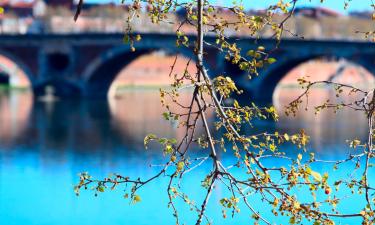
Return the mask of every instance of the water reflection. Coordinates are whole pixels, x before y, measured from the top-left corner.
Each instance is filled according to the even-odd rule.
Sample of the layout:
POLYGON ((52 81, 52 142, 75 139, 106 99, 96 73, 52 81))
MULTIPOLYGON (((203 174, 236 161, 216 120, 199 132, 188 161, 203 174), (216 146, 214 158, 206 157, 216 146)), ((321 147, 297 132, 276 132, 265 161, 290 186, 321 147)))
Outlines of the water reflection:
MULTIPOLYGON (((121 197, 121 192, 106 193, 97 198, 93 197, 92 193, 85 193, 79 198, 75 197, 71 187, 77 180, 76 173, 89 170, 94 176, 102 177, 114 172, 135 176, 149 177, 159 168, 144 166, 158 161, 163 158, 156 150, 143 150, 143 137, 150 132, 169 137, 181 137, 182 133, 176 126, 163 119, 161 115, 164 110, 160 105, 158 89, 132 89, 122 93, 122 97, 108 101, 58 101, 50 103, 38 102, 32 103, 31 93, 2 93, 0 99, 0 224, 19 225, 27 224, 32 225, 49 224, 53 225, 112 224, 173 224, 173 219, 167 206, 163 185, 165 180, 153 183, 140 193, 144 203, 131 207, 121 197), (148 216, 143 216, 146 211, 148 216)), ((346 110, 337 117, 329 113, 324 113, 314 118, 311 113, 299 114, 295 120, 282 116, 278 125, 269 121, 259 124, 262 130, 279 129, 283 131, 297 131, 303 127, 313 138, 312 146, 315 151, 327 153, 333 157, 339 157, 348 149, 341 141, 353 137, 361 137, 366 133, 365 121, 355 113, 346 110)), ((183 184, 194 197, 201 198, 201 187, 192 183, 200 184, 208 167, 203 166, 201 170, 197 170, 195 174, 189 177, 183 184)), ((244 224, 249 220, 249 214, 244 213, 232 220, 221 221, 220 209, 213 204, 208 210, 218 224, 244 224)), ((288 102, 298 91, 287 89, 280 102, 288 102)), ((194 220, 194 213, 187 211, 183 216, 188 225, 194 220)), ((317 101, 331 94, 320 90, 316 92, 317 101)), ((213 196, 213 201, 217 201, 220 196, 220 191, 213 196)), ((189 101, 188 94, 182 96, 183 101, 189 101)), ((345 176, 348 169, 343 171, 336 176, 345 176)), ((232 160, 230 154, 225 154, 226 160, 232 160)), ((278 109, 282 110, 282 104, 278 104, 278 109)), ((279 162, 269 162, 274 164, 279 162)))
MULTIPOLYGON (((184 130, 177 128, 178 123, 173 123, 165 120, 161 115, 167 110, 161 106, 160 95, 158 89, 153 88, 149 89, 144 89, 130 88, 124 90, 117 94, 119 97, 109 99, 109 103, 111 115, 114 124, 123 136, 127 136, 131 144, 143 147, 143 140, 146 135, 152 133, 161 136, 180 138, 184 135, 184 130)), ((183 105, 187 105, 190 100, 190 91, 181 92, 179 99, 183 105)), ((171 105, 172 110, 176 109, 178 108, 171 105)))
POLYGON ((27 126, 33 103, 33 99, 31 93, 26 91, 9 92, 5 90, 0 91, 0 128, 0 135, 1 145, 6 145, 16 141, 27 126))

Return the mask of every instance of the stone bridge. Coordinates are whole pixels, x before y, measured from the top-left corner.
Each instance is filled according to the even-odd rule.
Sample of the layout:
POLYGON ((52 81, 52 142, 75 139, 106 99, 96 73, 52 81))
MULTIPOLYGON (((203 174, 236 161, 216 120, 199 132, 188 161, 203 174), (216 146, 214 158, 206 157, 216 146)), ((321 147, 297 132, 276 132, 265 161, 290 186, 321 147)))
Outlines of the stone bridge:
MULTIPOLYGON (((30 80, 35 96, 44 94, 45 85, 53 85, 56 95, 64 97, 78 96, 83 97, 105 97, 113 80, 120 71, 139 56, 158 50, 162 50, 171 54, 181 54, 189 58, 195 57, 190 48, 176 47, 176 36, 172 34, 143 34, 140 42, 136 43, 137 52, 131 52, 129 46, 123 43, 123 34, 70 34, 66 35, 0 35, 0 54, 12 60, 23 70, 30 80)), ((206 65, 211 75, 227 74, 237 81, 240 86, 247 91, 254 100, 261 100, 267 102, 272 102, 272 94, 279 81, 292 69, 302 63, 315 58, 326 57, 344 58, 365 68, 375 75, 375 44, 369 42, 324 40, 325 41, 284 39, 271 56, 277 58, 277 62, 260 71, 261 75, 250 81, 244 73, 226 61, 222 53, 211 47, 206 47, 206 65)), ((233 38, 244 51, 255 48, 260 44, 269 49, 275 49, 275 40, 269 39, 256 40, 248 38, 233 38)), ((215 37, 207 37, 207 41, 214 42, 215 37)))

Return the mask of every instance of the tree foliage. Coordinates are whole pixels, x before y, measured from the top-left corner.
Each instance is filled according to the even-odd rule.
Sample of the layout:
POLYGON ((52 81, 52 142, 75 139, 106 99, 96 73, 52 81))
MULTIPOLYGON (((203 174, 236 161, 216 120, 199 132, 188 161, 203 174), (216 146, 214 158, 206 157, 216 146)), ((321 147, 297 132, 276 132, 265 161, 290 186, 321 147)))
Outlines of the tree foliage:
MULTIPOLYGON (((243 49, 234 42, 230 42, 227 35, 228 31, 248 30, 248 35, 258 38, 264 28, 273 29, 276 49, 284 32, 290 33, 284 23, 293 15, 298 0, 287 2, 281 0, 271 6, 262 14, 247 14, 241 3, 230 6, 218 6, 203 0, 182 1, 172 0, 132 0, 124 41, 129 43, 132 51, 136 51, 135 43, 142 40, 140 34, 133 34, 130 22, 147 8, 149 19, 155 24, 176 22, 170 20, 169 15, 181 9, 186 13, 183 21, 176 25, 176 46, 194 51, 197 74, 190 74, 187 69, 181 74, 173 74, 174 64, 171 71, 174 81, 169 90, 160 90, 161 101, 166 110, 163 116, 166 120, 176 121, 185 131, 184 136, 178 140, 161 137, 151 134, 144 139, 145 147, 151 142, 159 143, 166 160, 159 172, 149 178, 133 178, 116 174, 102 180, 94 179, 87 173, 82 173, 75 190, 78 195, 80 190, 90 188, 97 194, 124 184, 127 188, 125 195, 133 204, 142 201, 138 191, 149 183, 163 177, 168 179, 166 191, 176 224, 183 224, 179 216, 180 212, 175 203, 179 198, 197 212, 196 225, 201 224, 203 220, 212 223, 206 211, 211 196, 217 186, 225 186, 228 196, 222 196, 220 201, 223 217, 227 217, 227 211, 231 212, 232 216, 240 212, 241 207, 247 208, 251 214, 254 224, 273 224, 278 216, 289 217, 289 224, 307 223, 333 225, 335 218, 359 217, 364 225, 375 223, 374 206, 375 189, 368 174, 374 155, 373 138, 373 120, 375 104, 374 91, 365 91, 352 86, 327 81, 313 82, 303 79, 298 80, 305 91, 286 108, 286 113, 294 116, 305 102, 308 108, 308 99, 311 88, 318 85, 325 85, 334 89, 339 97, 344 94, 354 96, 355 100, 348 102, 325 102, 314 108, 317 112, 330 108, 337 110, 348 108, 354 109, 368 118, 368 140, 364 143, 355 139, 348 144, 357 151, 340 160, 330 161, 319 159, 305 147, 310 139, 304 131, 294 134, 274 132, 260 132, 254 125, 255 120, 279 120, 275 107, 260 107, 253 103, 243 105, 236 101, 228 103, 228 98, 234 98, 242 92, 228 74, 210 74, 205 65, 205 47, 215 48, 225 54, 225 59, 247 73, 250 79, 258 74, 259 69, 275 63, 277 59, 271 57, 272 49, 265 49, 262 45, 255 49, 243 49), (202 180, 201 185, 205 191, 204 199, 198 204, 182 191, 181 182, 191 171, 200 167, 204 163, 209 163, 211 170, 202 180), (336 180, 330 178, 329 173, 321 174, 313 169, 316 164, 329 164, 335 169, 340 169, 340 165, 346 163, 354 164, 355 171, 352 176, 336 180), (340 196, 339 187, 358 193, 366 200, 361 208, 354 208, 349 212, 340 212, 337 207, 345 196, 340 196), (220 157, 220 151, 227 151, 227 146, 237 159, 235 163, 228 165, 220 157), (288 156, 283 148, 285 142, 295 145, 300 151, 296 158, 288 156), (186 87, 192 88, 189 105, 184 105, 179 98, 179 93, 186 87), (274 218, 264 216, 254 201, 255 197, 267 205, 274 218), (285 166, 265 166, 264 161, 268 159, 281 160, 286 161, 285 166), (192 39, 184 33, 184 26, 194 27, 196 38, 192 39), (195 157, 191 150, 199 145, 205 156, 195 157), (205 41, 205 35, 215 36, 217 40, 213 43, 205 41), (243 172, 241 177, 232 173, 233 167, 243 172), (229 18, 220 13, 224 9, 231 13, 229 18), (300 198, 299 191, 309 194, 308 198, 300 198), (207 117, 214 114, 214 128, 207 117), (275 19, 275 15, 283 15, 283 20, 275 19), (251 127, 251 132, 244 132, 245 127, 251 127), (198 132, 202 127, 205 132, 198 132)), ((79 17, 79 7, 75 18, 79 17)))

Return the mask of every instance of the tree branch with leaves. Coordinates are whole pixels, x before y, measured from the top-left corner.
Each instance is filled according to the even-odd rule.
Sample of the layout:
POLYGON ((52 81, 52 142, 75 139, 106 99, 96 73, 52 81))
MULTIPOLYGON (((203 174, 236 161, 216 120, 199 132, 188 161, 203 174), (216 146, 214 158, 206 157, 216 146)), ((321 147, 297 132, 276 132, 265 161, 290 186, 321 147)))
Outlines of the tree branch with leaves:
MULTIPOLYGON (((182 8, 186 13, 185 18, 182 22, 177 22, 176 39, 177 47, 191 49, 195 54, 194 60, 197 69, 195 74, 190 74, 187 67, 183 74, 174 74, 174 62, 170 74, 174 79, 169 90, 160 90, 161 103, 167 111, 163 114, 165 119, 176 122, 186 131, 181 139, 165 138, 150 134, 144 140, 146 148, 151 141, 159 143, 165 158, 165 162, 159 172, 149 178, 131 178, 117 174, 102 179, 94 179, 87 173, 80 174, 80 182, 74 187, 77 194, 83 189, 91 188, 96 194, 121 186, 127 187, 124 196, 134 203, 141 201, 138 191, 142 188, 147 188, 147 184, 163 178, 167 178, 166 194, 169 200, 168 205, 171 208, 177 224, 183 224, 179 217, 180 211, 174 202, 181 200, 197 213, 196 225, 202 224, 204 220, 211 225, 207 209, 211 195, 219 185, 227 190, 218 203, 222 208, 223 218, 227 217, 227 211, 231 212, 232 216, 240 212, 240 207, 245 207, 252 216, 254 224, 275 224, 275 219, 279 216, 288 217, 290 224, 310 222, 316 224, 334 224, 334 218, 360 217, 365 224, 373 224, 375 220, 374 207, 374 189, 371 185, 368 173, 373 157, 373 128, 374 94, 351 86, 326 81, 322 82, 309 82, 301 78, 300 83, 306 91, 288 106, 286 112, 295 115, 303 102, 308 100, 309 92, 314 86, 321 84, 333 86, 339 95, 347 90, 353 94, 363 95, 360 99, 347 103, 333 103, 327 102, 314 108, 318 111, 328 108, 340 109, 346 107, 366 113, 369 124, 369 137, 367 143, 362 144, 357 140, 351 141, 350 146, 363 150, 340 160, 330 161, 318 159, 306 148, 309 138, 303 130, 296 134, 273 132, 259 132, 253 123, 258 120, 279 120, 275 107, 260 107, 253 103, 242 105, 236 100, 232 102, 226 101, 242 93, 229 75, 210 73, 205 66, 205 47, 214 48, 224 53, 226 60, 237 66, 251 77, 258 76, 258 70, 273 63, 277 60, 269 56, 273 49, 267 51, 263 46, 245 51, 235 43, 230 42, 227 33, 244 29, 248 30, 248 36, 259 37, 263 29, 270 28, 274 31, 275 49, 279 45, 284 30, 287 30, 285 23, 293 14, 298 0, 288 2, 280 1, 268 8, 264 14, 255 15, 247 14, 241 3, 228 7, 217 6, 203 0, 186 1, 168 0, 133 0, 130 5, 126 31, 124 40, 129 43, 132 51, 136 51, 135 43, 141 40, 141 35, 132 33, 131 20, 141 13, 143 8, 147 8, 150 20, 156 24, 171 23, 169 15, 182 8), (182 190, 182 181, 194 170, 200 167, 204 164, 210 164, 210 170, 203 179, 201 184, 204 190, 204 199, 198 204, 189 198, 187 193, 182 190), (336 167, 344 163, 353 163, 357 170, 363 169, 361 178, 331 181, 328 174, 322 174, 312 169, 314 164, 331 164, 336 167), (332 195, 332 186, 337 187, 343 185, 353 191, 362 192, 367 203, 362 209, 353 209, 353 212, 339 212, 336 207, 341 202, 341 196, 332 195), (237 162, 228 165, 221 157, 221 152, 226 152, 229 145, 237 162), (188 86, 191 90, 189 105, 184 105, 179 98, 179 93, 188 86), (286 142, 296 146, 300 152, 296 157, 287 156, 285 149, 286 142), (184 26, 194 27, 196 39, 192 40, 184 33, 184 26), (284 160, 284 166, 270 166, 265 164, 265 160, 284 160), (273 216, 265 215, 256 203, 262 201, 273 216), (201 148, 205 155, 196 157, 192 149, 201 148), (204 39, 206 35, 216 36, 216 41, 211 43, 204 39), (230 19, 219 13, 224 8, 229 13, 230 19), (308 200, 299 197, 298 192, 309 194, 308 200), (334 197, 324 198, 319 197, 321 192, 334 197), (275 14, 284 16, 283 20, 275 20, 275 14), (250 127, 252 132, 245 132, 245 127, 250 127), (172 105, 180 110, 172 110, 172 105), (235 168, 240 174, 232 172, 235 168)), ((83 1, 79 1, 75 19, 78 18, 83 1)))

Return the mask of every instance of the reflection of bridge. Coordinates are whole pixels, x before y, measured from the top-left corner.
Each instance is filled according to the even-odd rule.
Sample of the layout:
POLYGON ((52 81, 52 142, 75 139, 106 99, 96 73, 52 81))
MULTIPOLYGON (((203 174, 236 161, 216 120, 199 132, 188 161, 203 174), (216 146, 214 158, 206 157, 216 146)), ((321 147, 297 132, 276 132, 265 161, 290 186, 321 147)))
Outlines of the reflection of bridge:
MULTIPOLYGON (((0 36, 0 54, 10 58, 28 75, 34 91, 37 95, 43 93, 46 85, 54 86, 58 96, 71 96, 100 97, 106 96, 111 83, 120 70, 141 55, 157 50, 163 50, 169 53, 179 53, 190 58, 194 56, 191 50, 186 48, 177 48, 175 44, 176 39, 175 35, 167 34, 142 34, 142 41, 136 43, 137 51, 133 53, 128 46, 122 43, 123 34, 76 34, 72 35, 36 35, 14 36, 0 36)), ((283 40, 279 48, 273 52, 273 56, 279 60, 263 71, 262 75, 249 82, 241 72, 229 63, 225 62, 223 54, 211 47, 207 47, 207 66, 212 74, 226 73, 239 82, 241 86, 249 91, 254 99, 271 101, 273 91, 280 79, 290 70, 299 64, 312 59, 324 56, 330 57, 343 58, 363 66, 375 75, 375 44, 367 42, 329 41, 306 41, 292 39, 294 40, 283 40)), ((241 39, 236 41, 244 51, 256 48, 257 43, 252 39, 241 39)), ((276 41, 267 39, 257 41, 268 49, 273 49, 276 41)), ((214 38, 209 38, 214 43, 214 38)))

